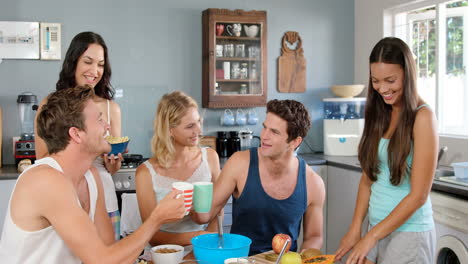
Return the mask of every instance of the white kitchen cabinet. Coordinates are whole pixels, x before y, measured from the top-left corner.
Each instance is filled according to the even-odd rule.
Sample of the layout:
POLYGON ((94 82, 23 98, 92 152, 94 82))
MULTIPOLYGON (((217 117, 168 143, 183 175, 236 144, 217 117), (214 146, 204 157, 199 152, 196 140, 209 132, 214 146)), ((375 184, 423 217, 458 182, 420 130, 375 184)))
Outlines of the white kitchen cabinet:
MULTIPOLYGON (((342 238, 347 232, 352 221, 354 212, 360 178, 362 173, 358 171, 349 169, 345 169, 332 166, 328 166, 327 193, 327 238, 326 245, 327 253, 334 254, 338 248, 342 238)), ((367 227, 367 220, 365 220, 362 227, 367 227)))
MULTIPOLYGON (((327 251, 327 242, 326 244, 327 238, 327 200, 325 200, 325 202, 323 210, 323 243, 322 245, 321 252, 326 253, 327 251)), ((310 165, 313 170, 322 177, 323 180, 325 185, 325 189, 327 189, 327 166, 325 165, 310 165)), ((299 237, 298 238, 298 249, 301 249, 302 244, 303 240, 303 224, 301 224, 301 228, 299 237)))
POLYGON ((12 179, 10 180, 0 180, 0 237, 1 239, 2 228, 3 230, 3 225, 11 193, 13 189, 16 182, 16 179, 12 179))

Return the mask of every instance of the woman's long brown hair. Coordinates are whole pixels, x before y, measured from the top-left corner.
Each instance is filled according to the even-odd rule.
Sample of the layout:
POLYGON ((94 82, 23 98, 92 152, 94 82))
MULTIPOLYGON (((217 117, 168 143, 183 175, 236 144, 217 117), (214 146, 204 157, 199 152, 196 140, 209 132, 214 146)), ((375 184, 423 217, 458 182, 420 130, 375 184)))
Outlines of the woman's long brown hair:
MULTIPOLYGON (((415 61, 411 51, 407 45, 400 39, 391 37, 387 37, 379 41, 373 49, 369 58, 369 65, 380 62, 388 64, 397 64, 401 66, 404 72, 403 93, 401 100, 402 107, 398 119, 398 124, 396 129, 390 139, 388 147, 388 162, 390 170, 390 178, 393 185, 400 184, 405 174, 410 172, 411 168, 409 168, 406 161, 408 156, 412 151, 413 133, 413 129, 417 108, 418 101, 417 84, 417 73, 415 61)), ((372 182, 377 180, 377 174, 380 174, 378 153, 379 143, 384 134, 389 128, 392 110, 392 106, 385 103, 382 97, 373 87, 370 69, 369 72, 369 82, 367 99, 365 111, 365 124, 362 138, 359 145, 358 156, 362 168, 372 182)))

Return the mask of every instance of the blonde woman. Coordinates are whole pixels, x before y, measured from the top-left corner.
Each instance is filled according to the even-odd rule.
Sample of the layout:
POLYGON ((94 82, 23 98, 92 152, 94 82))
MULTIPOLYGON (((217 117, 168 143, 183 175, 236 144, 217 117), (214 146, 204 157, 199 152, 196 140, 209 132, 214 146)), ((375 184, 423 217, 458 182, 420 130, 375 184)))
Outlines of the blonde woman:
MULTIPOLYGON (((217 153, 212 149, 199 147, 199 140, 201 133, 201 120, 198 110, 198 105, 192 98, 180 91, 176 91, 163 96, 158 106, 154 124, 154 133, 151 143, 153 156, 144 163, 139 166, 136 172, 136 190, 139 208, 142 221, 146 220, 157 205, 171 190, 172 183, 182 181, 187 182, 210 181, 215 182, 220 172, 219 159, 217 153)), ((176 244, 186 246, 191 244, 191 237, 211 232, 216 232, 217 228, 216 223, 211 222, 205 232, 205 226, 194 223, 188 215, 179 221, 163 225, 150 241, 151 246, 163 244, 176 244)))

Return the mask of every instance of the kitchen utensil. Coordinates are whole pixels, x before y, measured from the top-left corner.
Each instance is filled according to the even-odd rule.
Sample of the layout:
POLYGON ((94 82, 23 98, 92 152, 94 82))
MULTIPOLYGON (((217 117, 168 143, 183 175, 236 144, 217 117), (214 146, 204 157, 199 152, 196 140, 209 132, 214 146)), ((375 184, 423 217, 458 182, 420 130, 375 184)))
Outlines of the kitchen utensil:
POLYGON ((178 190, 183 192, 184 200, 184 204, 186 211, 185 215, 188 215, 190 211, 192 206, 193 192, 194 187, 191 183, 183 182, 175 182, 173 183, 172 184, 172 189, 174 190, 178 190))
POLYGON ((306 82, 306 61, 303 55, 302 40, 297 32, 290 31, 285 33, 282 39, 282 54, 279 58, 278 67, 278 88, 279 92, 296 93, 300 93, 305 92, 306 82), (291 50, 286 43, 290 43, 292 45, 297 42, 296 50, 291 50))
POLYGON ((221 125, 226 126, 233 126, 235 123, 235 119, 234 115, 230 109, 225 109, 224 113, 221 117, 221 125))
POLYGON ((241 32, 241 27, 240 23, 234 23, 236 24, 228 25, 227 24, 226 29, 229 35, 231 36, 235 36, 239 37, 241 32))
POLYGON ((279 264, 279 263, 281 259, 281 258, 285 252, 284 252, 287 246, 290 242, 290 240, 286 240, 280 253, 279 254, 275 264, 279 264))
POLYGON ((216 34, 217 36, 221 36, 224 31, 224 25, 222 24, 217 24, 216 27, 216 34))
POLYGON ((225 44, 224 47, 224 56, 227 57, 234 57, 234 44, 225 44))
POLYGON ((248 114, 247 115, 247 124, 250 125, 256 125, 258 121, 258 117, 255 111, 256 110, 249 110, 248 114))
POLYGON ((365 87, 365 85, 361 84, 356 84, 352 85, 335 85, 331 86, 331 89, 334 94, 339 97, 350 98, 351 98, 360 94, 365 87))
POLYGON ((232 64, 231 75, 232 79, 239 79, 240 77, 240 66, 239 62, 233 62, 232 64))
POLYGON ((218 226, 218 248, 222 249, 224 246, 223 229, 223 216, 222 214, 218 214, 217 216, 218 226))
POLYGON ((223 47, 224 49, 223 45, 221 45, 217 44, 216 47, 216 57, 222 57, 223 55, 223 47))
POLYGON ((208 213, 211 209, 213 193, 213 183, 211 182, 194 182, 193 185, 194 185, 193 200, 193 205, 196 212, 203 213, 208 213))
POLYGON ((237 109, 236 114, 236 125, 242 126, 246 125, 247 119, 245 112, 241 109, 237 109))
POLYGON ((116 157, 119 153, 121 153, 123 154, 127 148, 128 145, 130 140, 127 140, 129 141, 119 143, 111 144, 111 150, 108 154, 108 156, 112 155, 113 153, 116 157))
POLYGON ((228 157, 229 157, 236 152, 241 150, 241 139, 240 139, 238 131, 230 131, 229 134, 230 136, 228 140, 228 157))
POLYGON ((260 143, 260 137, 256 136, 253 135, 253 131, 247 130, 241 130, 239 132, 241 140, 241 150, 245 150, 249 149, 253 147, 258 147, 260 143), (256 139, 254 138, 258 139, 258 144, 254 145, 253 143, 253 139, 256 139))
POLYGON ((245 57, 245 44, 236 44, 235 47, 235 57, 245 57))
POLYGON ((258 33, 259 27, 256 25, 252 25, 250 26, 244 25, 244 29, 245 33, 248 37, 255 38, 258 33))
POLYGON ((194 254, 196 259, 207 262, 213 264, 223 264, 225 259, 243 257, 248 256, 250 247, 252 241, 250 238, 240 235, 228 233, 223 235, 224 243, 224 247, 220 249, 218 246, 218 234, 206 234, 197 236, 191 239, 193 247, 194 254))
POLYGON ((184 247, 178 245, 166 244, 167 245, 162 245, 156 246, 151 248, 151 255, 153 263, 158 264, 158 263, 171 264, 177 264, 181 261, 182 261, 184 254, 184 247), (174 251, 177 250, 176 252, 166 253, 161 253, 166 251, 170 251, 170 250, 174 251))
POLYGON ((216 149, 218 154, 221 158, 225 158, 228 157, 228 143, 227 132, 225 131, 219 131, 217 132, 216 149))

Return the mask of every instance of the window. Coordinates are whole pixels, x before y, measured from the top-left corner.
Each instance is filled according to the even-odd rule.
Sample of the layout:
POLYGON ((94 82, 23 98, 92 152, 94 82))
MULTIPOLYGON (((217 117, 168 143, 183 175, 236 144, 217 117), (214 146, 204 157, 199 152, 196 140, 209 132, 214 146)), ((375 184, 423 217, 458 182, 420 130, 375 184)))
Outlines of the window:
POLYGON ((392 30, 391 34, 404 40, 413 51, 419 71, 418 82, 419 93, 423 98, 436 112, 439 122, 439 133, 444 135, 463 136, 468 136, 468 80, 466 70, 468 59, 468 1, 442 1, 428 0, 411 5, 407 5, 391 11, 392 30))

